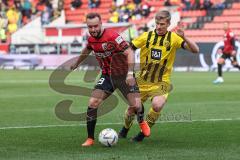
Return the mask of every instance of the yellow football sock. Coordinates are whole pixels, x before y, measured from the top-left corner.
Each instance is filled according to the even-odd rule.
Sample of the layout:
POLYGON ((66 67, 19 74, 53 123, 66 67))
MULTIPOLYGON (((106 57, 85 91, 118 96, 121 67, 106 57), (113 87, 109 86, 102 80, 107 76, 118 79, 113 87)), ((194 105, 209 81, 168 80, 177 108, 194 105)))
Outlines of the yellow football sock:
POLYGON ((160 112, 155 112, 152 107, 151 107, 148 114, 146 116, 146 120, 150 128, 151 127, 155 124, 155 123, 159 117, 160 116, 160 112))
POLYGON ((124 128, 125 127, 127 129, 128 129, 132 126, 134 118, 135 118, 135 115, 128 115, 128 113, 126 110, 124 118, 125 122, 124 128))

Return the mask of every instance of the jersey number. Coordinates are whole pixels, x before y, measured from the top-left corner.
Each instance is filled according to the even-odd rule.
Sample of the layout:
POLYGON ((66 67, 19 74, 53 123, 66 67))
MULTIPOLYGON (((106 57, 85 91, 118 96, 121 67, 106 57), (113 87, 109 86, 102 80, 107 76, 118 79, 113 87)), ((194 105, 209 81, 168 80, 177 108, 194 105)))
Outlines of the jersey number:
POLYGON ((100 78, 98 82, 97 83, 98 85, 102 85, 105 79, 106 78, 100 78))

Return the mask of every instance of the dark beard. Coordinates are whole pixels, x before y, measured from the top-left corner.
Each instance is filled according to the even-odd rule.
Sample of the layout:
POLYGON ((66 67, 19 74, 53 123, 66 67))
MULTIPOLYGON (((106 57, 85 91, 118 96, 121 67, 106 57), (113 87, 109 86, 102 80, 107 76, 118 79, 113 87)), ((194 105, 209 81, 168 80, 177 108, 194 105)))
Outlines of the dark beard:
POLYGON ((101 30, 97 35, 96 39, 97 38, 100 38, 101 36, 101 30))
POLYGON ((100 38, 102 34, 101 35, 102 31, 100 29, 100 32, 98 32, 97 36, 94 36, 90 35, 93 37, 97 39, 99 39, 100 38))

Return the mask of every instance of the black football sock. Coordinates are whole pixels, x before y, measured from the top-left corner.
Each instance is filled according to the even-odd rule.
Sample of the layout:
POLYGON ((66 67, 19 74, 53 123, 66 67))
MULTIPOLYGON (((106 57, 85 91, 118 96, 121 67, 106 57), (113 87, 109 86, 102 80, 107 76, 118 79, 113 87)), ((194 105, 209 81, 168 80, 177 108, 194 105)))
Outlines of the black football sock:
POLYGON ((237 62, 237 59, 235 55, 233 58, 233 63, 236 63, 232 65, 234 66, 234 67, 239 69, 240 71, 240 66, 237 62))
POLYGON ((237 65, 232 65, 235 67, 239 69, 240 71, 240 67, 237 63, 237 65))
POLYGON ((143 122, 144 118, 144 107, 142 104, 142 107, 136 112, 137 116, 137 120, 139 124, 140 123, 143 122))
POLYGON ((87 119, 86 117, 87 122, 87 126, 88 138, 90 138, 94 139, 94 133, 97 120, 97 108, 92 108, 88 107, 87 112, 87 119))
POLYGON ((218 64, 218 76, 221 77, 222 77, 222 65, 220 64, 218 64))

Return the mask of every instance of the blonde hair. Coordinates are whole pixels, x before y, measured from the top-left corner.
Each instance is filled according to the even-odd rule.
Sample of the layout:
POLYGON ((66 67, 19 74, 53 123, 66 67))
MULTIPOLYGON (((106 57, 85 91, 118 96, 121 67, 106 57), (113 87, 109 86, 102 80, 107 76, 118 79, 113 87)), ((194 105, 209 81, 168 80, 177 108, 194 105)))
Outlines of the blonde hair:
POLYGON ((166 10, 162 10, 162 11, 157 12, 155 16, 155 19, 158 20, 167 19, 167 20, 169 23, 171 19, 171 15, 170 12, 166 10))

